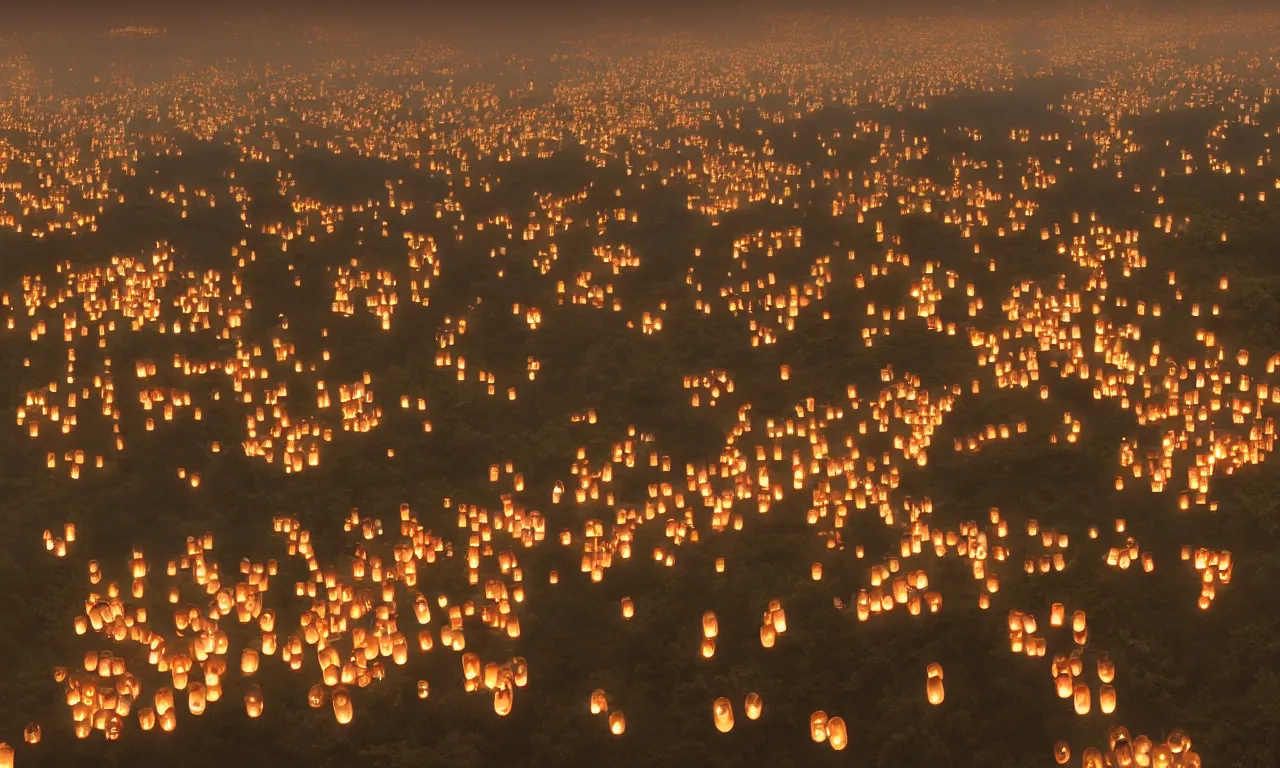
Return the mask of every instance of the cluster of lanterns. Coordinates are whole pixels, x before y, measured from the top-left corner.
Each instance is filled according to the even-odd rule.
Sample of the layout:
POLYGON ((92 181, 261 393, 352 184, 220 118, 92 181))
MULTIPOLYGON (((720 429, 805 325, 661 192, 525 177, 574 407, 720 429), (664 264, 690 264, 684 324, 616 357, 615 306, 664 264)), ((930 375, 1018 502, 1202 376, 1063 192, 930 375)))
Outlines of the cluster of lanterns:
MULTIPOLYGON (((511 122, 501 141, 488 126, 434 138, 429 155, 404 143, 405 127, 377 121, 370 89, 330 95, 346 117, 301 110, 322 80, 301 75, 269 103, 331 139, 303 139, 301 131, 233 131, 240 164, 273 164, 291 215, 260 221, 250 193, 230 170, 223 188, 149 188, 147 195, 181 220, 229 207, 243 229, 223 268, 195 270, 169 241, 89 268, 60 262, 0 293, 3 330, 57 353, 25 359, 57 361, 17 403, 16 426, 40 446, 45 466, 75 479, 112 470, 113 456, 144 435, 124 433, 126 409, 137 410, 141 433, 179 431, 217 406, 234 408, 243 431, 209 444, 210 464, 226 443, 289 474, 321 469, 328 444, 405 417, 432 433, 422 392, 386 395, 372 371, 336 379, 327 326, 309 338, 283 316, 260 334, 245 272, 269 251, 278 259, 339 232, 355 234, 356 253, 326 274, 325 303, 333 324, 365 321, 370 333, 390 332, 405 314, 425 308, 452 259, 477 257, 495 276, 540 284, 510 305, 520 333, 543 333, 567 312, 626 313, 628 332, 659 336, 677 308, 740 320, 745 347, 763 353, 808 324, 858 323, 860 344, 871 348, 915 326, 971 353, 982 373, 966 381, 932 381, 886 364, 875 387, 826 401, 808 393, 808 360, 774 360, 768 376, 783 402, 749 403, 732 371, 713 367, 682 376, 688 408, 719 408, 734 419, 716 460, 680 464, 633 424, 606 448, 577 447, 569 472, 543 496, 508 459, 489 468, 496 503, 445 502, 432 514, 457 521, 458 541, 433 530, 405 505, 390 523, 353 512, 343 523, 356 542, 350 563, 322 562, 296 517, 272 521, 304 578, 281 590, 281 562, 241 560, 238 576, 219 569, 210 535, 189 539, 185 554, 158 567, 135 550, 119 583, 95 560, 86 564, 91 589, 73 630, 145 652, 148 670, 101 648, 85 653, 82 670, 56 669, 78 737, 120 738, 130 717, 144 730, 177 728, 180 693, 192 717, 221 701, 230 658, 245 678, 276 662, 299 672, 314 657, 320 673, 306 700, 346 725, 356 716, 353 698, 419 652, 458 652, 466 692, 492 696, 495 715, 508 716, 529 675, 523 657, 485 661, 467 647, 468 632, 491 631, 517 641, 525 575, 520 552, 548 541, 574 551, 584 578, 597 583, 634 553, 665 569, 709 533, 742 532, 790 498, 804 500, 806 521, 831 554, 852 547, 866 581, 831 602, 863 623, 899 610, 924 621, 943 610, 943 588, 929 579, 932 559, 955 557, 973 577, 980 609, 991 608, 1004 580, 1062 572, 1080 549, 1135 577, 1154 571, 1156 559, 1117 519, 1113 542, 1092 527, 1085 543, 1031 520, 1020 542, 998 508, 949 528, 934 521, 932 500, 902 493, 903 476, 928 468, 935 437, 959 405, 993 386, 1055 404, 1056 382, 1083 382, 1160 436, 1121 441, 1114 491, 1168 494, 1178 513, 1217 508, 1210 491, 1218 479, 1262 462, 1274 449, 1279 353, 1228 346, 1206 319, 1194 330, 1195 354, 1175 354, 1144 330, 1163 318, 1217 318, 1230 303, 1231 279, 1220 275, 1214 288, 1185 284, 1171 271, 1141 296, 1129 279, 1148 269, 1146 243, 1184 235, 1192 223, 1152 185, 1135 184, 1132 193, 1156 211, 1150 229, 1115 229, 1096 211, 1046 221, 1033 197, 1079 169, 1123 176, 1125 155, 1143 150, 1129 132, 1096 143, 1087 162, 1072 147, 1083 136, 1012 129, 1008 140, 1038 152, 1025 169, 1005 168, 962 152, 949 159, 956 185, 947 188, 911 171, 936 145, 885 118, 860 118, 816 138, 833 163, 869 139, 879 144, 872 164, 835 170, 779 162, 773 140, 696 140, 704 160, 697 167, 664 140, 655 116, 618 121, 600 82, 588 80, 560 96, 591 162, 626 168, 628 194, 678 181, 689 191, 682 204, 720 226, 729 212, 754 203, 796 210, 806 189, 831 191, 830 216, 863 230, 874 249, 818 240, 813 226, 783 225, 732 233, 718 254, 706 243, 686 252, 685 294, 624 303, 624 283, 650 258, 631 236, 646 215, 624 199, 624 188, 578 190, 537 194, 526 219, 506 211, 477 216, 462 199, 504 191, 501 177, 475 171, 483 160, 548 157, 555 149, 495 98, 489 124, 511 122), (987 279, 1005 266, 982 251, 994 238, 1032 237, 1025 247, 1081 268, 1082 279, 1019 280, 997 295, 979 295, 977 276, 909 252, 896 221, 918 213, 952 228, 987 279), (379 195, 344 205, 305 196, 288 168, 296 150, 337 148, 413 166, 448 183, 440 200, 413 200, 402 179, 387 179, 379 195), (115 360, 121 336, 143 332, 226 343, 223 355, 115 360), (420 572, 447 559, 465 564, 465 596, 418 592, 420 572), (873 517, 893 533, 889 553, 870 553, 847 538, 858 516, 873 517), (566 270, 561 247, 570 231, 592 237, 590 269, 566 270), (285 627, 265 600, 283 591, 308 604, 295 626, 285 627), (82 420, 105 419, 110 434, 99 446, 80 444, 82 420), (361 260, 374 243, 403 249, 393 265, 361 260), (221 621, 253 628, 252 644, 235 650, 221 621), (836 289, 856 292, 852 310, 830 300, 836 289), (644 494, 622 490, 643 474, 644 494), (137 402, 118 393, 138 384, 137 402)), ((38 170, 39 190, 4 187, 18 203, 0 225, 35 237, 96 232, 98 214, 125 201, 119 182, 135 174, 140 154, 180 155, 172 136, 129 138, 112 116, 71 101, 44 114, 49 138, 31 158, 5 158, 38 170), (59 143, 87 129, 102 137, 103 164, 59 143)), ((813 75, 865 103, 915 104, 974 84, 971 64, 989 55, 957 33, 853 26, 851 36, 888 35, 900 51, 919 53, 911 67, 850 54, 857 64, 813 75), (847 83, 848 71, 872 72, 865 84, 847 83)), ((1056 693, 1080 716, 1117 711, 1116 664, 1091 646, 1085 611, 1056 603, 1007 613, 1010 652, 1047 662, 1056 693), (1097 667, 1096 681, 1085 679, 1086 653, 1097 667)), ((465 310, 444 316, 431 341, 436 369, 506 408, 521 407, 516 387, 484 359, 476 316, 485 296, 467 297, 465 310)), ((1105 95, 1078 91, 1056 106, 1083 134, 1090 120, 1221 96, 1223 81, 1199 65, 1187 65, 1188 92, 1154 93, 1113 83, 1105 95)), ((1056 412, 1051 425, 1025 420, 986 424, 952 439, 955 453, 977 453, 1005 440, 1077 444, 1092 426, 1078 413, 1056 412)), ((1186 734, 1175 731, 1161 745, 1121 730, 1080 755, 1084 765, 1198 766, 1186 734)), ((1258 124, 1265 96, 1232 94, 1233 110, 1210 132, 1216 146, 1181 149, 1174 173, 1247 174, 1214 154, 1232 126, 1258 124)), ((200 138, 269 111, 261 100, 243 112, 209 98, 212 116, 184 110, 175 81, 134 96, 173 102, 173 121, 200 138)), ((1234 573, 1232 553, 1187 545, 1180 554, 1199 582, 1198 608, 1206 611, 1234 573)), ((1137 18, 1125 37, 1099 30, 1087 49, 1053 50, 1055 63, 1130 66, 1122 52, 1149 26, 1137 18)), ((707 73, 717 99, 761 103, 774 85, 707 73)), ((816 710, 809 722, 812 739, 843 751, 850 741, 844 719, 816 710)), ((759 646, 772 649, 787 632, 788 615, 774 598, 760 616, 759 646)), ((1280 184, 1254 169, 1270 162, 1262 154, 1246 164, 1257 184, 1232 203, 1254 205, 1280 184)), ((57 558, 75 555, 76 526, 47 528, 42 545, 57 558)), ((436 104, 426 122, 457 107, 452 95, 418 84, 406 103, 436 104)), ((695 653, 714 665, 722 622, 707 610, 695 653)), ((626 733, 627 718, 597 689, 589 703, 615 736, 626 733)), ((797 564, 814 590, 831 584, 832 559, 797 564)), ((946 705, 942 665, 926 666, 925 701, 946 705)), ((733 700, 712 702, 713 724, 723 734, 736 727, 733 700)), ((758 110, 774 125, 795 124, 812 107, 758 110)), ((242 699, 248 718, 263 716, 266 693, 250 682, 242 699)), ((211 482, 199 466, 171 468, 193 493, 211 482)), ((527 354, 513 366, 532 387, 545 362, 527 354)), ((575 429, 603 428, 594 406, 572 416, 575 429)), ((762 716, 762 698, 752 691, 741 706, 748 721, 762 716)), ((644 622, 631 597, 622 597, 620 618, 644 622)), ((979 78, 988 89, 1010 86, 998 69, 979 78)), ((710 122, 742 129, 732 109, 710 122)), ((1053 747, 1059 764, 1072 757, 1065 741, 1053 747)), ((303 272, 288 264, 290 286, 302 287, 303 272)), ((13 761, 13 748, 0 743, 0 768, 13 761)), ((23 741, 39 743, 41 727, 33 722, 23 741)), ((416 696, 427 700, 431 683, 416 680, 416 696)))

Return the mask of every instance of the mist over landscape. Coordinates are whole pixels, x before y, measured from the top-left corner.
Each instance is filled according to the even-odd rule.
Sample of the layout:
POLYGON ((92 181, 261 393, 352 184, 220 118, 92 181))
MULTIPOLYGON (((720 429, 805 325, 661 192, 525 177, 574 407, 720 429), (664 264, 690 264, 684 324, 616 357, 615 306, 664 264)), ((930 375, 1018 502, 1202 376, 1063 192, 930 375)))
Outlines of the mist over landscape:
POLYGON ((1271 153, 1280 131, 1280 14, 1266 3, 809 2, 596 4, 568 1, 536 4, 38 4, 13 11, 0 41, 0 658, 0 768, 39 766, 907 766, 1271 768, 1280 764, 1280 614, 1270 608, 1280 575, 1280 477, 1272 460, 1280 395, 1280 173, 1271 153))

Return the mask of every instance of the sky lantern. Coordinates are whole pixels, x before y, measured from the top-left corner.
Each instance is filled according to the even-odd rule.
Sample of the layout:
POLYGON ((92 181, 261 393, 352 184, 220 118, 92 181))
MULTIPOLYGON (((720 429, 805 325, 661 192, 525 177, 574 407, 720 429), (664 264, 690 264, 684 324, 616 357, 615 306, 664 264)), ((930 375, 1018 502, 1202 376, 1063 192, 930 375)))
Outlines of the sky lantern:
POLYGON ((938 705, 942 703, 945 697, 942 669, 940 665, 934 663, 929 665, 927 672, 927 683, 926 688, 927 698, 930 704, 934 705, 938 705))
POLYGON ((1116 691, 1114 687, 1110 685, 1104 684, 1099 687, 1099 708, 1103 714, 1111 714, 1115 711, 1116 705, 1116 691))
POLYGON ((1074 687, 1072 696, 1074 709, 1077 715, 1086 715, 1090 713, 1092 700, 1090 689, 1086 683, 1077 683, 1074 687))
POLYGON ((513 706, 514 689, 505 685, 497 688, 494 697, 494 711, 498 716, 503 717, 509 715, 513 706))
POLYGON ((615 710, 609 714, 608 723, 611 734, 616 736, 624 733, 626 729, 626 721, 625 716, 621 710, 615 710))
POLYGON ((734 725, 734 716, 731 701, 726 698, 722 697, 715 700, 713 704, 713 721, 716 727, 720 732, 727 733, 733 729, 734 725))
POLYGON ((714 612, 708 611, 703 614, 702 621, 702 630, 705 639, 712 639, 716 637, 718 633, 718 623, 717 618, 714 612))
POLYGON ((206 708, 207 696, 207 688, 204 683, 196 681, 192 681, 187 688, 188 696, 188 707, 191 714, 197 716, 203 714, 206 708))
POLYGON ((827 739, 832 749, 836 751, 841 751, 847 747, 848 743, 848 735, 846 725, 842 718, 838 717, 832 717, 826 724, 827 739))
POLYGON ((1109 654, 1103 652, 1098 655, 1097 662, 1097 671, 1099 680, 1105 684, 1109 684, 1113 682, 1115 677, 1115 665, 1109 654))
POLYGON ((822 710, 817 710, 811 714, 809 721, 811 738, 816 742, 820 743, 825 742, 828 736, 827 723, 828 721, 826 712, 822 710))
POLYGON ((351 722, 354 713, 351 698, 345 686, 339 686, 334 689, 331 698, 335 718, 339 724, 347 724, 351 722))
POLYGON ((262 714, 263 706, 263 696, 261 688, 256 684, 252 684, 246 693, 244 698, 247 715, 251 718, 257 718, 262 714))

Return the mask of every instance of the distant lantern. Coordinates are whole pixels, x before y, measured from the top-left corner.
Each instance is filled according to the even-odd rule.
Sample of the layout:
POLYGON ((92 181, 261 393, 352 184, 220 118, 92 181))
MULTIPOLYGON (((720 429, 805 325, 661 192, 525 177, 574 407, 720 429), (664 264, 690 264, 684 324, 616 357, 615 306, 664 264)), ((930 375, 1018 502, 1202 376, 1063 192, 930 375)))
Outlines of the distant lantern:
POLYGON ((1099 680, 1105 684, 1109 684, 1113 682, 1115 677, 1115 665, 1107 653, 1101 653, 1097 660, 1097 668, 1099 680))
POLYGON ((261 688, 255 684, 249 688, 244 697, 247 715, 251 718, 257 718, 262 714, 263 708, 263 696, 261 688))
POLYGON ((495 691, 494 702, 494 711, 498 716, 505 717, 512 712, 514 691, 511 687, 505 685, 500 687, 495 691))
POLYGON ((717 637, 718 632, 718 622, 715 612, 708 611, 703 614, 702 621, 702 628, 704 637, 709 639, 717 637))
POLYGON ((1065 699, 1071 697, 1073 693, 1073 682, 1071 673, 1067 670, 1060 670, 1055 677, 1055 684, 1057 695, 1061 698, 1065 699))
POLYGON ((940 674, 937 676, 930 675, 927 679, 926 688, 927 698, 930 704, 935 705, 940 705, 943 701, 945 697, 943 679, 940 674))
POLYGON ((619 710, 616 710, 609 715, 608 721, 610 732, 614 735, 620 735, 624 733, 626 729, 626 721, 623 712, 619 710))
POLYGON ((812 713, 810 717, 810 727, 811 737, 815 742, 820 743, 825 742, 828 736, 827 727, 827 716, 825 711, 819 710, 812 713))
POLYGON ((1189 751, 1192 745, 1191 740, 1183 730, 1179 729, 1175 729, 1169 733, 1166 739, 1166 743, 1174 754, 1183 754, 1189 751))
POLYGON ((722 697, 715 700, 713 704, 713 721, 717 730, 723 733, 727 733, 733 729, 734 725, 734 718, 731 701, 728 698, 722 697))
POLYGON ((606 694, 602 689, 596 689, 590 696, 589 702, 590 712, 594 715, 604 713, 608 711, 608 706, 606 694))
POLYGON ((207 694, 207 690, 204 684, 198 681, 192 681, 188 687, 188 707, 191 715, 202 715, 206 708, 207 694))
POLYGON ((848 737, 846 725, 842 718, 838 717, 833 717, 826 724, 827 738, 832 749, 838 751, 844 750, 848 743, 848 737))
POLYGON ((339 685, 333 692, 331 697, 335 718, 339 724, 349 724, 353 718, 353 707, 350 695, 345 687, 339 685))
POLYGON ((1088 715, 1091 709, 1091 695, 1089 687, 1083 683, 1079 683, 1075 685, 1073 692, 1073 703, 1076 714, 1081 715, 1088 715))
POLYGON ((1099 693, 1099 703, 1100 709, 1103 714, 1111 714, 1115 711, 1116 705, 1116 691, 1113 686, 1104 684, 1100 686, 1099 693))

